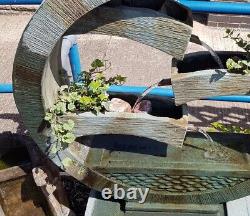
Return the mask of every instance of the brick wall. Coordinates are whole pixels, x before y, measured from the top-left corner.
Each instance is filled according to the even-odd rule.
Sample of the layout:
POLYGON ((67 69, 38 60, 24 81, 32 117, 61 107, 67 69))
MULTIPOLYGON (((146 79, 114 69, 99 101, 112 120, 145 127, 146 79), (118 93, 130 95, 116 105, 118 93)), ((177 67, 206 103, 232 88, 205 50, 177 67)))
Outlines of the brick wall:
POLYGON ((209 14, 207 18, 207 25, 209 26, 220 27, 239 28, 245 28, 250 29, 250 16, 248 15, 240 15, 222 14, 209 14))
MULTIPOLYGON (((245 28, 250 29, 250 16, 248 15, 244 15, 226 14, 209 14, 207 17, 207 25, 210 26, 219 27, 238 28, 245 28)), ((250 1, 248 0, 215 0, 213 1, 232 2, 249 2, 250 5, 250 1)), ((212 1, 214 0, 210 0, 212 1)))

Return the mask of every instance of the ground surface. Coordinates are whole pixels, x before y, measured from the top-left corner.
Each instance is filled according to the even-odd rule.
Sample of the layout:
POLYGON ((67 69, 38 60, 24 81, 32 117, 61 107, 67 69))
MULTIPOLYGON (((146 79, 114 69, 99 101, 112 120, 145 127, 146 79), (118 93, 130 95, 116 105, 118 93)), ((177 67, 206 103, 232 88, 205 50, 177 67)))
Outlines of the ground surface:
MULTIPOLYGON (((170 72, 171 58, 162 52, 128 40, 115 37, 92 35, 80 36, 78 40, 82 58, 82 63, 87 67, 94 58, 104 58, 109 60, 113 63, 109 74, 114 74, 118 73, 123 74, 128 77, 128 84, 139 85, 149 85, 165 77, 170 77, 170 72)), ((196 101, 189 104, 190 118, 190 124, 201 127, 209 127, 210 123, 221 120, 245 127, 250 127, 250 104, 238 103, 228 103, 205 101, 196 101)), ((24 14, 8 15, 0 15, 0 83, 10 83, 12 80, 11 76, 12 72, 12 67, 16 48, 19 40, 24 29, 31 17, 29 14, 24 14)), ((10 131, 14 133, 24 133, 25 129, 22 126, 12 95, 0 95, 0 133, 10 131)), ((237 50, 237 47, 230 41, 223 39, 224 29, 217 29, 204 26, 196 21, 194 28, 194 34, 197 34, 204 41, 216 50, 237 50)), ((202 50, 200 46, 189 45, 188 52, 202 50)), ((248 204, 250 207, 249 199, 244 199, 240 205, 245 205, 240 209, 246 209, 248 204)), ((244 216, 248 214, 243 213, 238 216, 244 216)), ((230 203, 231 207, 236 204, 230 203)), ((246 31, 242 30, 245 35, 246 31)))

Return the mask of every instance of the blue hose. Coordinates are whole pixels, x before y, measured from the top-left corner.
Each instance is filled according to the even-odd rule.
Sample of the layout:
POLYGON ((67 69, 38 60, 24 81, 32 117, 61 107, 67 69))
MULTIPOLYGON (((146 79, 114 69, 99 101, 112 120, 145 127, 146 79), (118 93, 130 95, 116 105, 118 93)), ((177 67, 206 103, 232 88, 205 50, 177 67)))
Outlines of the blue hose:
MULTIPOLYGON (((119 94, 126 94, 141 95, 147 88, 148 87, 138 86, 111 86, 108 91, 109 95, 119 94)), ((250 96, 248 95, 239 96, 235 95, 231 95, 233 96, 218 96, 204 99, 207 100, 220 101, 237 102, 241 102, 250 103, 250 96)), ((171 87, 167 87, 169 88, 155 88, 151 91, 149 95, 170 98, 174 98, 174 93, 171 87)), ((11 84, 0 84, 0 93, 13 93, 13 88, 11 84)))
POLYGON ((0 0, 0 5, 40 5, 42 2, 42 0, 0 0))
POLYGON ((69 55, 70 62, 72 74, 74 82, 79 82, 79 78, 81 77, 82 68, 81 70, 81 62, 80 58, 79 49, 77 44, 72 44, 74 45, 70 48, 69 55))
POLYGON ((189 8, 194 12, 209 13, 231 14, 248 15, 250 15, 250 3, 227 2, 219 2, 211 1, 213 2, 207 1, 187 0, 179 0, 180 3, 189 8))
MULTIPOLYGON (((213 2, 208 1, 188 0, 180 0, 178 1, 184 5, 184 6, 188 7, 194 12, 212 13, 233 14, 249 15, 250 13, 250 3, 227 2, 219 2, 211 1, 213 2)), ((42 0, 0 0, 0 5, 19 5, 24 4, 22 5, 33 4, 38 4, 38 5, 42 3, 42 0)))
POLYGON ((12 84, 0 84, 0 93, 13 93, 13 88, 12 84))

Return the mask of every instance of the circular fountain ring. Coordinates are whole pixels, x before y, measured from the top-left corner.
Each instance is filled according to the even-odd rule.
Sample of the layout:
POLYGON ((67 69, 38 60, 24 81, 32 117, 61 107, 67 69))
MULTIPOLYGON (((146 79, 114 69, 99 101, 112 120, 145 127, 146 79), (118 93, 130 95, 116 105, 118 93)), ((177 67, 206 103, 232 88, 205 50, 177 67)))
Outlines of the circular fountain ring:
MULTIPOLYGON (((121 36, 140 42, 165 52, 178 59, 182 59, 191 35, 191 27, 180 21, 175 20, 161 13, 148 9, 116 7, 100 7, 109 0, 46 0, 38 9, 26 28, 20 41, 15 58, 13 75, 14 89, 14 95, 17 106, 26 127, 41 150, 45 152, 48 147, 45 137, 37 132, 46 111, 55 101, 57 94, 58 86, 63 85, 64 81, 59 65, 57 57, 60 49, 60 42, 65 33, 74 33, 74 26, 75 22, 84 24, 83 33, 96 33, 121 36)), ((125 188, 132 186, 151 187, 149 199, 161 202, 170 201, 187 203, 192 202, 210 203, 215 200, 219 202, 224 201, 224 194, 231 191, 230 187, 221 193, 213 186, 223 181, 226 188, 230 185, 234 186, 239 183, 244 184, 241 188, 245 188, 246 178, 229 179, 225 178, 208 177, 204 179, 198 176, 188 176, 186 172, 180 175, 168 173, 166 161, 159 157, 160 165, 154 162, 144 168, 144 163, 139 164, 140 168, 136 168, 135 164, 131 166, 120 163, 123 168, 117 167, 119 162, 110 158, 110 151, 95 149, 90 149, 85 146, 76 143, 71 145, 68 149, 62 151, 56 156, 50 157, 57 165, 64 168, 68 173, 96 190, 101 190, 105 187, 111 187, 116 183, 125 188), (194 187, 192 183, 184 189, 179 180, 183 180, 191 182, 203 181, 211 187, 194 187), (62 164, 65 158, 70 158, 72 163, 62 164), (109 170, 107 165, 112 163, 116 165, 109 170), (205 193, 201 192, 205 189, 205 193)), ((139 155, 135 159, 152 160, 152 155, 143 157, 139 155)), ((227 199, 231 199, 238 195, 230 195, 227 199)), ((182 16, 180 20, 188 20, 182 16)))

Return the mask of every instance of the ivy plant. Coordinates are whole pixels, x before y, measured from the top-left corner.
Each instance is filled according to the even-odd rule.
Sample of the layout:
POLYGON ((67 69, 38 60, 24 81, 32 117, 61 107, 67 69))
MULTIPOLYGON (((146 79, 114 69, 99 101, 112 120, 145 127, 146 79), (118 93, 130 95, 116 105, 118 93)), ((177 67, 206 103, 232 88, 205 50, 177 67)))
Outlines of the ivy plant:
POLYGON ((110 100, 107 91, 110 85, 123 85, 127 78, 120 75, 108 78, 105 77, 104 73, 108 68, 106 62, 97 59, 92 62, 91 67, 88 71, 83 71, 80 76, 78 82, 72 83, 68 86, 61 86, 58 92, 58 97, 56 103, 46 112, 45 119, 50 125, 52 135, 57 138, 57 143, 60 143, 59 147, 53 147, 51 151, 55 153, 63 148, 65 148, 76 139, 73 133, 73 131, 75 124, 73 120, 62 121, 62 116, 66 114, 72 113, 91 112, 97 115, 106 111, 105 104, 110 100))
POLYGON ((242 59, 236 56, 228 59, 226 63, 227 68, 230 73, 249 74, 250 72, 250 34, 247 35, 247 39, 246 40, 242 38, 240 34, 236 34, 234 30, 228 29, 227 28, 225 38, 229 38, 232 40, 241 48, 246 52, 244 56, 244 59, 242 59))
POLYGON ((211 123, 211 125, 212 126, 209 130, 209 132, 219 131, 225 133, 233 133, 246 134, 250 134, 250 128, 244 128, 239 126, 231 125, 226 125, 222 123, 218 122, 215 122, 211 123))

